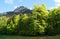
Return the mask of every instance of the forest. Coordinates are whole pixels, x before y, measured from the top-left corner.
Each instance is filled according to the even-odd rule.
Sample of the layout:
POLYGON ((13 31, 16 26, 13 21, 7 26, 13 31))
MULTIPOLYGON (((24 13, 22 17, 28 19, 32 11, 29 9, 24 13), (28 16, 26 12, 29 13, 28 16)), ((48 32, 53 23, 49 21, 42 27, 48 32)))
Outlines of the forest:
POLYGON ((41 4, 43 5, 34 5, 34 8, 30 11, 33 13, 29 14, 25 13, 23 14, 15 14, 12 16, 0 16, 0 35, 14 35, 27 36, 40 36, 44 35, 42 36, 47 35, 59 35, 60 33, 60 7, 49 10, 47 9, 45 4, 41 4))

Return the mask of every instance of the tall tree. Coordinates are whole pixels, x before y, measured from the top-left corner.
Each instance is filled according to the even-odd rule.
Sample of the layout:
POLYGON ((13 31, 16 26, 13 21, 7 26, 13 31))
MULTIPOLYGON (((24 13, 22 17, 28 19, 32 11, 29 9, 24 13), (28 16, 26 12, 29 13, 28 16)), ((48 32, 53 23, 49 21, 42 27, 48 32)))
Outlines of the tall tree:
MULTIPOLYGON (((47 23, 47 18, 49 13, 44 4, 40 5, 42 6, 35 5, 33 10, 32 11, 32 15, 34 19, 38 20, 40 24, 38 24, 42 26, 40 27, 44 27, 44 31, 45 31, 45 27, 46 28, 48 24, 47 23)), ((42 32, 43 32, 43 31, 42 30, 42 32)))

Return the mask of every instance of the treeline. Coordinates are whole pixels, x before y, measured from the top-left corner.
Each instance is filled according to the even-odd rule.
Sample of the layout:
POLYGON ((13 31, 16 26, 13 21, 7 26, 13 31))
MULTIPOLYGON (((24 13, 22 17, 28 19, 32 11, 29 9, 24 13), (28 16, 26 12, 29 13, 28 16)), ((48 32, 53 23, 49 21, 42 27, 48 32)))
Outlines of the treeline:
POLYGON ((22 14, 14 15, 13 17, 1 16, 0 19, 0 35, 17 35, 30 36, 36 36, 40 35, 38 36, 45 35, 56 35, 60 34, 60 7, 53 9, 49 11, 47 10, 45 5, 43 4, 39 6, 38 5, 34 5, 34 9, 32 10, 32 14, 22 14))

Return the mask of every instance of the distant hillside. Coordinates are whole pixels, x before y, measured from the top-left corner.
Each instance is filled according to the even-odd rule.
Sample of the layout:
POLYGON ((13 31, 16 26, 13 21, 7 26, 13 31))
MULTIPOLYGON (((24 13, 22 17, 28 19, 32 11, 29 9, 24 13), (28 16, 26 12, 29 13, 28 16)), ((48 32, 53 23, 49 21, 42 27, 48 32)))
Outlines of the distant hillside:
POLYGON ((0 16, 6 15, 7 16, 11 16, 15 14, 25 14, 23 13, 31 14, 32 13, 31 10, 23 6, 19 6, 21 7, 18 7, 14 10, 12 11, 1 13, 0 16), (5 13, 5 14, 4 15, 4 13, 5 13))

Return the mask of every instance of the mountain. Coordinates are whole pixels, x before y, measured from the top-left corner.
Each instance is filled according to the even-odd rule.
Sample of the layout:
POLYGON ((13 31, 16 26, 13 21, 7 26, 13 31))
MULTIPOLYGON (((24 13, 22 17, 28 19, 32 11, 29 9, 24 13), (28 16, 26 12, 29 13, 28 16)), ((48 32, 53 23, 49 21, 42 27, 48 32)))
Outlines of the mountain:
POLYGON ((23 6, 19 6, 21 7, 17 7, 15 10, 6 12, 0 14, 0 16, 11 16, 15 14, 26 14, 24 13, 31 14, 32 13, 31 10, 23 6))
POLYGON ((31 10, 23 6, 19 6, 21 7, 17 7, 14 11, 14 12, 23 13, 21 14, 28 13, 28 14, 31 13, 31 10))

